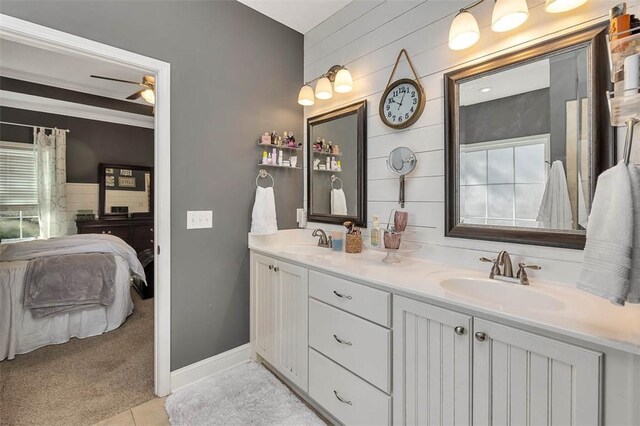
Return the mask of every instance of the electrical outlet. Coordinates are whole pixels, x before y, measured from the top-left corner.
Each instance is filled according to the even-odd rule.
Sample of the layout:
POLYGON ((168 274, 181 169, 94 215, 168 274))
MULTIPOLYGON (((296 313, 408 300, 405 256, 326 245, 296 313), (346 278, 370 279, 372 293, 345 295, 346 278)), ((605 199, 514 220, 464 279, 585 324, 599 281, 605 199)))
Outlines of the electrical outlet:
POLYGON ((187 211, 187 229, 200 229, 213 228, 213 211, 187 211))

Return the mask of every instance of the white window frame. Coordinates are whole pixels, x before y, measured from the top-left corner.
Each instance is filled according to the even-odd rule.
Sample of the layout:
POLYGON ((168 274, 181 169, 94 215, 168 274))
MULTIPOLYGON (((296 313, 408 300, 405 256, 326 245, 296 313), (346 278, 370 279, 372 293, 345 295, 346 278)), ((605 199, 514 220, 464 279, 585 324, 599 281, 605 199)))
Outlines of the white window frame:
MULTIPOLYGON (((460 153, 466 153, 501 149, 544 144, 544 154, 546 165, 546 175, 549 172, 551 155, 550 134, 543 134, 514 138, 467 144, 460 145, 460 153)), ((485 225, 491 225, 490 221, 513 221, 512 226, 516 226, 516 221, 521 222, 531 222, 533 228, 537 225, 537 221, 530 219, 517 219, 515 211, 515 191, 514 198, 512 217, 508 218, 503 218, 489 217, 488 211, 489 205, 489 194, 488 187, 494 185, 504 185, 508 183, 492 184, 486 182, 482 184, 467 185, 460 183, 460 187, 476 187, 483 186, 487 188, 485 202, 485 213, 484 217, 474 216, 464 216, 460 213, 460 220, 463 224, 463 219, 483 220, 485 225)), ((513 159, 514 180, 510 183, 515 190, 515 171, 516 167, 514 154, 513 159)), ((486 176, 488 181, 489 169, 489 163, 487 160, 486 165, 486 176)), ((461 183, 462 176, 458 177, 461 183)))

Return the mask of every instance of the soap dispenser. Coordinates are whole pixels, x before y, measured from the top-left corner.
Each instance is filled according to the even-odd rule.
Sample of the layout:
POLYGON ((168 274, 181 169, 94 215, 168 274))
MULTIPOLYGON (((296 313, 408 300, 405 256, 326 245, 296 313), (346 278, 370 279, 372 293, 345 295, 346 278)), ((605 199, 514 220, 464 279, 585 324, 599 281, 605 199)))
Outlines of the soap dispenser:
POLYGON ((372 218, 373 226, 371 230, 371 237, 370 235, 371 241, 371 246, 376 247, 380 246, 380 227, 379 216, 377 215, 373 215, 372 218))

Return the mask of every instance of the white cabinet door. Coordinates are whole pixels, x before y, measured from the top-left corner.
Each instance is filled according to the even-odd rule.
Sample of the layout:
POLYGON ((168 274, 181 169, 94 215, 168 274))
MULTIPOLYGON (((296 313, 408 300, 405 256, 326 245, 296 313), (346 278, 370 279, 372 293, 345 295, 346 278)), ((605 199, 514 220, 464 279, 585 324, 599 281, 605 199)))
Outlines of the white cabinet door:
POLYGON ((393 305, 393 417, 395 425, 467 425, 471 423, 471 317, 399 296, 394 296, 393 305))
POLYGON ((277 316, 276 320, 277 350, 278 355, 275 367, 286 377, 306 392, 308 388, 308 270, 294 265, 279 261, 276 266, 275 271, 277 287, 277 316))
POLYGON ((274 259, 254 253, 252 267, 255 310, 254 334, 255 332, 254 343, 256 352, 270 364, 275 365, 277 359, 276 346, 276 304, 277 298, 276 275, 275 271, 276 263, 274 259))
POLYGON ((473 401, 473 413, 474 425, 575 425, 584 426, 600 424, 601 380, 602 354, 481 319, 475 319, 474 324, 473 401))

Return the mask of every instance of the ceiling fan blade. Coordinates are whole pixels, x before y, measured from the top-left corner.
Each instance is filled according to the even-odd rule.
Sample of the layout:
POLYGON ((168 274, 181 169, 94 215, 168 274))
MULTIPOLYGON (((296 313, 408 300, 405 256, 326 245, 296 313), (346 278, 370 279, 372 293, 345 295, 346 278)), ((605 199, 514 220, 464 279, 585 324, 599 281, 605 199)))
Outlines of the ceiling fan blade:
POLYGON ((141 85, 143 85, 141 83, 137 82, 119 79, 101 76, 94 75, 90 75, 90 77, 98 79, 101 79, 106 80, 119 82, 132 84, 141 85))
POLYGON ((148 89, 143 89, 139 91, 138 91, 126 98, 128 100, 135 100, 141 97, 141 93, 145 90, 147 90, 148 89))

